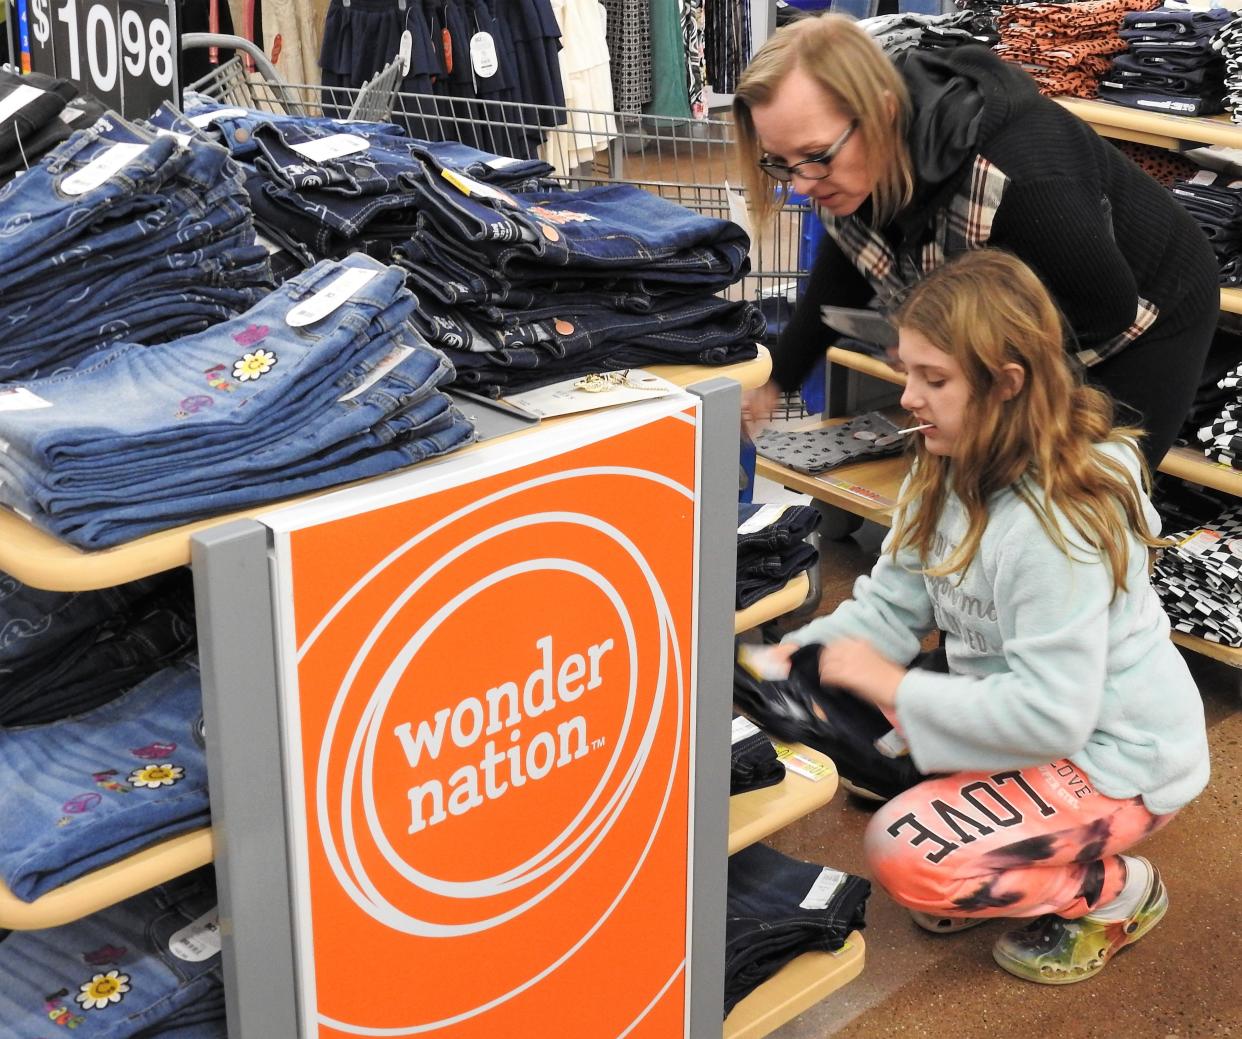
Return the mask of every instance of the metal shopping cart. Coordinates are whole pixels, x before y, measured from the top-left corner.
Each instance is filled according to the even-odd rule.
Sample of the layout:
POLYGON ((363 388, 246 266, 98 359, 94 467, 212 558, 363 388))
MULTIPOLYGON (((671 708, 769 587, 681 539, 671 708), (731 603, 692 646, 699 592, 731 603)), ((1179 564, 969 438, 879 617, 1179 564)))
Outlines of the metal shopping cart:
MULTIPOLYGON (((417 137, 471 141, 489 133, 493 139, 527 135, 544 139, 543 154, 558 167, 558 179, 569 188, 620 182, 638 186, 703 214, 747 222, 745 196, 734 147, 734 127, 730 119, 691 120, 488 100, 462 102, 436 95, 399 92, 401 62, 395 61, 358 89, 285 83, 256 46, 241 38, 208 34, 185 34, 182 47, 217 47, 241 52, 189 88, 219 101, 274 112, 399 122, 417 129, 417 137), (254 59, 249 70, 243 56, 254 59)), ((749 299, 759 306, 768 320, 770 343, 787 321, 807 266, 819 225, 803 204, 787 206, 773 225, 753 237, 750 272, 724 293, 731 299, 749 299)), ((794 392, 782 401, 783 418, 804 415, 802 396, 794 392)))

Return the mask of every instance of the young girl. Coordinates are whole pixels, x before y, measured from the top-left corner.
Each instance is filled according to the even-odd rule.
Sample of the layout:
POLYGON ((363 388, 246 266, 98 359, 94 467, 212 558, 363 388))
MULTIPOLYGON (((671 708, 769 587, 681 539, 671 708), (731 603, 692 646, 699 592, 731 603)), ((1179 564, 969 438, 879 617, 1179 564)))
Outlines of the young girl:
POLYGON ((1066 365, 1059 314, 1034 272, 1009 254, 985 248, 950 261, 919 281, 898 311, 900 357, 909 375, 901 402, 920 426, 913 464, 879 562, 835 611, 787 636, 778 653, 821 642, 820 679, 869 702, 892 718, 920 772, 934 775, 884 804, 867 828, 865 849, 874 877, 928 929, 953 931, 994 916, 1038 918, 996 941, 995 961, 1017 976, 1049 985, 1076 982, 1095 975, 1116 951, 1140 938, 1163 917, 1169 903, 1159 872, 1145 859, 1120 853, 1159 828, 1205 787, 1209 772, 1205 725, 1199 692, 1169 636, 1169 624, 1147 577, 1148 554, 1159 520, 1142 490, 1145 475, 1133 431, 1111 428, 1111 403, 1102 393, 1077 383, 1066 365), (944 631, 949 674, 906 668, 927 632, 944 631))

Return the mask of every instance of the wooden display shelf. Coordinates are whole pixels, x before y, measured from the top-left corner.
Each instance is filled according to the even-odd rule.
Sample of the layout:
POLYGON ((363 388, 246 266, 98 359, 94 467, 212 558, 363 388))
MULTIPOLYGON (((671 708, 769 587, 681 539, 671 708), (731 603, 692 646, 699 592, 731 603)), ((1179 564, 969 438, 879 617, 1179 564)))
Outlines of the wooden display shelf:
MULTIPOLYGON (((1183 480, 1219 490, 1242 498, 1242 472, 1209 460, 1202 453, 1188 447, 1174 446, 1166 455, 1159 467, 1159 471, 1183 480)), ((894 370, 885 363, 867 355, 831 346, 826 353, 829 362, 896 385, 905 385, 905 375, 894 370)), ((1242 290, 1222 290, 1237 293, 1242 307, 1242 290)), ((848 466, 832 472, 844 474, 848 466)), ((814 479, 824 480, 823 476, 814 479)))
POLYGON ((1134 141, 1173 150, 1202 145, 1220 145, 1230 147, 1242 147, 1242 126, 1233 124, 1227 115, 1202 117, 1184 116, 1140 110, 1106 101, 1059 97, 1057 101, 1068 110, 1091 125, 1102 136, 1134 141))
POLYGON ((853 931, 842 949, 832 953, 818 952, 807 953, 792 961, 736 1005, 724 1022, 723 1039, 757 1039, 768 1034, 855 978, 862 972, 865 960, 865 946, 862 936, 853 931))
MULTIPOLYGON (((805 474, 760 456, 756 460, 756 474, 836 507, 887 526, 891 525, 893 508, 906 470, 906 459, 901 455, 848 464, 818 475, 805 474)), ((842 423, 846 418, 812 422, 801 428, 814 429, 842 423)))
MULTIPOLYGON (((89 552, 78 549, 46 533, 5 509, 0 509, 0 570, 31 586, 56 591, 76 591, 106 588, 189 564, 191 536, 199 531, 237 519, 256 516, 278 505, 289 505, 341 490, 352 484, 341 484, 296 498, 267 502, 249 509, 218 516, 152 534, 113 548, 89 552)), ((718 367, 683 365, 651 366, 651 371, 683 387, 721 375, 735 380, 748 390, 766 383, 771 369, 771 357, 763 346, 754 360, 718 367)))
POLYGON ((213 858, 212 832, 208 827, 174 837, 136 853, 121 861, 98 869, 44 895, 32 902, 22 902, 0 884, 0 929, 27 930, 55 927, 91 914, 211 862, 213 858))
POLYGON ((774 833, 805 815, 830 802, 838 787, 838 773, 831 759, 816 751, 800 744, 786 745, 773 741, 780 753, 822 772, 818 780, 801 775, 787 765, 785 778, 780 784, 730 796, 728 854, 732 854, 774 833))
POLYGON ((798 608, 808 597, 810 590, 810 577, 804 572, 795 576, 780 590, 736 612, 734 629, 735 635, 745 632, 798 608))
POLYGON ((1196 653, 1221 662, 1235 668, 1242 668, 1242 649, 1229 647, 1187 634, 1175 630, 1171 635, 1174 643, 1196 653))

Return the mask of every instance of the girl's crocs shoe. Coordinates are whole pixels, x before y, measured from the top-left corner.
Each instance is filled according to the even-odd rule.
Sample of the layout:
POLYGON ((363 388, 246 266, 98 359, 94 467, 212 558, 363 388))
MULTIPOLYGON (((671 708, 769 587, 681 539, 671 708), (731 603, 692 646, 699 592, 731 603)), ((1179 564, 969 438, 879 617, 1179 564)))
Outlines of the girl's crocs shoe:
POLYGON ((1119 921, 1094 920, 1090 915, 1071 921, 1054 915, 1041 916, 1025 927, 1002 935, 993 946, 993 956, 998 965, 1013 975, 1036 983, 1053 985, 1074 983, 1094 977, 1119 950, 1139 940, 1162 919, 1168 909, 1168 896, 1158 871, 1150 866, 1150 879, 1138 909, 1127 919, 1119 921))

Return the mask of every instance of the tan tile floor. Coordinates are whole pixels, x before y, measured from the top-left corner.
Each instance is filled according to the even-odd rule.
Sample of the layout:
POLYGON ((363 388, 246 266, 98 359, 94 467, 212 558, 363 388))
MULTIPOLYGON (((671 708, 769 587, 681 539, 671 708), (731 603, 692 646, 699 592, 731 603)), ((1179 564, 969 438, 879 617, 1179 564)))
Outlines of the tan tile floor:
MULTIPOLYGON (((919 931, 881 889, 875 889, 868 906, 867 963, 862 976, 773 1033, 773 1039, 865 1039, 1030 1037, 1040 1039, 1224 1039, 1242 1034, 1242 673, 1197 656, 1187 656, 1203 691, 1214 771, 1209 788, 1167 828, 1144 843, 1141 852, 1159 865, 1170 892, 1171 908, 1163 923, 1140 943, 1124 951, 1099 978, 1076 986, 1044 987, 1016 980, 993 965, 989 945, 1006 926, 998 922, 956 935, 938 936, 919 931)), ((829 806, 778 833, 768 842, 787 854, 865 875, 860 838, 870 814, 864 804, 841 791, 829 806)), ((880 532, 866 527, 858 536, 823 545, 821 612, 827 612, 847 594, 856 575, 870 568, 880 532)))

